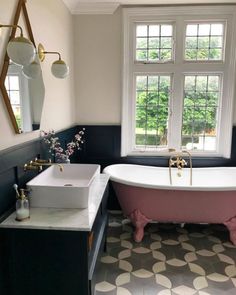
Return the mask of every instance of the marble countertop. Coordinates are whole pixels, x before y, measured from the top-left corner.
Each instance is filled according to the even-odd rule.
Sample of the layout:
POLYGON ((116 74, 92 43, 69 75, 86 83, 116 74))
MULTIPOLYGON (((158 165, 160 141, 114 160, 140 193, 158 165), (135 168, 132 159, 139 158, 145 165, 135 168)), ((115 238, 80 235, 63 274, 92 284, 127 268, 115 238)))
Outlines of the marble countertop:
POLYGON ((85 231, 91 231, 98 210, 106 187, 109 179, 109 176, 105 174, 100 174, 94 181, 91 188, 92 191, 91 196, 89 199, 89 203, 88 208, 84 209, 67 209, 45 208, 30 208, 30 219, 21 222, 15 221, 16 213, 14 212, 0 224, 0 228, 8 228, 31 229, 56 230, 85 231))

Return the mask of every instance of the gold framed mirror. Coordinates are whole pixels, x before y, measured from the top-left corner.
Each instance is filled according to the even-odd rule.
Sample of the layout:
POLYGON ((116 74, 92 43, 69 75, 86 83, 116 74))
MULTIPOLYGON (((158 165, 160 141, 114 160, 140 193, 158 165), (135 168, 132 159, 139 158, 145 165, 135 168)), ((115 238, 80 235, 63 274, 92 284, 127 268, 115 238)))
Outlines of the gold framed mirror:
MULTIPOLYGON (((40 123, 45 92, 45 89, 43 81, 42 72, 34 79, 30 79, 25 76, 23 72, 22 67, 12 62, 11 62, 6 51, 0 78, 0 87, 2 94, 14 131, 18 134, 35 130, 40 129, 40 123)), ((12 25, 18 25, 21 20, 25 29, 24 29, 29 39, 33 44, 36 47, 26 7, 26 0, 19 0, 12 25)), ((11 29, 11 33, 9 37, 9 41, 16 36, 16 29, 15 27, 11 29)))

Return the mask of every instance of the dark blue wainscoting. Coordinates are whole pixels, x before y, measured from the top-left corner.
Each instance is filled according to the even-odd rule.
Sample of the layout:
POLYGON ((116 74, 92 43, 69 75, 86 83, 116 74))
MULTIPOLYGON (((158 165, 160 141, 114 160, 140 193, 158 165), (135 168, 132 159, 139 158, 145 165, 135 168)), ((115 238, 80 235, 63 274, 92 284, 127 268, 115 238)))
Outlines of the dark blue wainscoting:
MULTIPOLYGON (((75 134, 83 128, 85 128, 85 141, 82 149, 74 154, 71 158, 71 163, 96 163, 101 165, 102 169, 108 165, 116 163, 128 163, 159 166, 168 166, 168 157, 146 157, 142 156, 122 157, 120 155, 121 137, 121 125, 105 125, 101 126, 97 125, 79 125, 57 133, 63 148, 65 147, 68 142, 72 140, 75 134)), ((36 157, 47 158, 51 157, 46 146, 42 142, 39 138, 36 140, 32 141, 9 148, 0 152, 0 218, 4 217, 5 213, 13 207, 15 202, 15 194, 12 188, 13 184, 17 183, 20 187, 24 187, 26 182, 36 175, 37 175, 37 171, 31 171, 23 172, 23 165, 36 157)), ((219 158, 193 158, 193 163, 194 167, 232 166, 236 166, 236 127, 233 128, 232 148, 231 159, 219 158)))
MULTIPOLYGON (((116 163, 125 163, 145 165, 162 166, 168 166, 168 157, 144 156, 134 156, 122 157, 120 156, 121 138, 121 126, 84 126, 81 125, 77 127, 81 128, 79 129, 85 128, 85 143, 82 150, 80 155, 80 159, 76 159, 81 162, 94 163, 100 164, 103 168, 108 165, 116 163)), ((234 127, 233 130, 232 151, 230 160, 228 159, 217 157, 211 157, 193 158, 193 163, 194 167, 204 167, 227 166, 234 166, 236 163, 236 127, 234 127)))

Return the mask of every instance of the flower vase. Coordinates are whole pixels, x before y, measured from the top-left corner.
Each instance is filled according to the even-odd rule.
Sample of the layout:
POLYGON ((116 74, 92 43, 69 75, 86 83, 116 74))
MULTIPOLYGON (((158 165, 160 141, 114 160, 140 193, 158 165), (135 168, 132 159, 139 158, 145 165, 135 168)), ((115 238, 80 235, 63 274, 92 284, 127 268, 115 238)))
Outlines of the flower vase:
POLYGON ((65 159, 65 163, 68 164, 70 164, 70 160, 69 157, 66 157, 65 159))
POLYGON ((70 164, 70 161, 69 156, 66 156, 62 158, 57 158, 56 161, 57 163, 70 164))

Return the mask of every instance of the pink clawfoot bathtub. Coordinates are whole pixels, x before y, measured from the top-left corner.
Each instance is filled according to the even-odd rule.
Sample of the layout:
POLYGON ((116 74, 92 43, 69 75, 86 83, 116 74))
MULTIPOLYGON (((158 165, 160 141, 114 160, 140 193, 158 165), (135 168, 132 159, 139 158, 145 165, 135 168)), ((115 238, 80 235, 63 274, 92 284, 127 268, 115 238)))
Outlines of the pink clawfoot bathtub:
POLYGON ((223 223, 229 229, 231 242, 236 246, 236 167, 195 168, 193 168, 193 183, 189 186, 189 168, 184 168, 181 177, 178 177, 176 168, 172 168, 172 185, 170 185, 169 174, 168 168, 123 164, 110 165, 104 169, 104 173, 109 174, 115 191, 124 214, 130 218, 135 228, 134 239, 138 242, 142 240, 145 226, 150 221, 187 223, 223 223))

